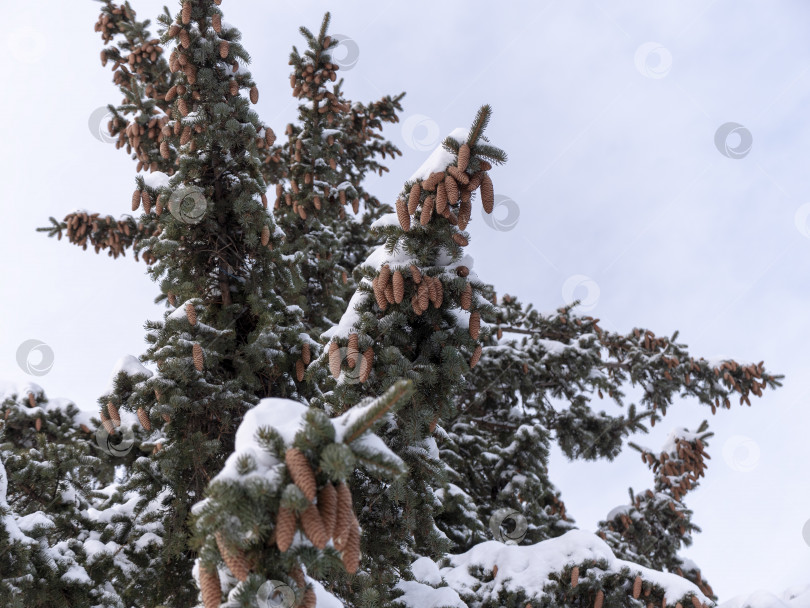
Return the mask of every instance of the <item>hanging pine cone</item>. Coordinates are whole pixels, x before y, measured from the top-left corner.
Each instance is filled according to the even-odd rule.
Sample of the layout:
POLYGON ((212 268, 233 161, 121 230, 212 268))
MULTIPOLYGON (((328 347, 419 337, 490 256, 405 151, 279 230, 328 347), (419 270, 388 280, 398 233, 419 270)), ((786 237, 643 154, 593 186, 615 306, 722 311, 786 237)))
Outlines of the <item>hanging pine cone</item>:
POLYGON ((38 417, 35 421, 35 429, 37 432, 41 431, 42 423, 42 419, 38 417))
POLYGON ((481 186, 481 194, 482 202, 485 212, 489 214, 492 213, 494 206, 494 187, 491 179, 487 173, 484 173, 482 177, 481 186))
POLYGON ((108 402, 107 409, 109 416, 113 423, 116 427, 120 426, 121 420, 118 408, 112 402, 108 402))
POLYGON ((195 326, 197 322, 197 317, 196 310, 192 302, 187 302, 185 306, 185 310, 187 319, 190 325, 195 326))
POLYGON ((337 496, 336 491, 331 482, 328 482, 320 491, 318 497, 318 508, 323 525, 328 538, 332 538, 334 535, 337 507, 337 496))
POLYGON ((398 270, 393 273, 392 283, 393 285, 394 300, 397 304, 401 303, 404 297, 404 279, 402 273, 398 270))
POLYGON ((222 59, 227 58, 229 53, 229 42, 226 40, 221 40, 219 44, 219 54, 222 59))
POLYGON ((475 367, 479 361, 482 353, 482 348, 481 344, 478 344, 475 349, 471 358, 470 363, 470 367, 471 369, 475 367))
POLYGON ((221 594, 221 586, 219 576, 216 569, 209 569, 205 567, 201 567, 199 571, 200 575, 200 586, 203 603, 204 608, 217 608, 220 606, 221 594))
POLYGON ((580 567, 576 566, 572 569, 571 578, 571 585, 572 587, 576 587, 578 583, 579 575, 579 568, 580 567))
POLYGON ((319 196, 315 195, 313 198, 313 203, 316 210, 321 210, 322 208, 322 204, 321 200, 319 196))
POLYGON ((596 598, 594 604, 594 608, 602 608, 604 600, 604 593, 601 589, 597 593, 596 598))
POLYGON ((471 283, 467 282, 464 289, 461 294, 460 298, 460 302, 461 308, 465 310, 469 310, 471 306, 472 302, 472 288, 471 283))
POLYGON ((458 276, 463 277, 467 277, 469 274, 469 268, 463 265, 461 265, 456 268, 456 272, 458 276))
POLYGON ((32 408, 37 407, 37 404, 35 396, 33 393, 28 393, 28 406, 32 408))
POLYGON ((385 290, 380 285, 379 275, 372 280, 372 286, 377 304, 381 311, 387 310, 388 302, 385 296, 385 290))
POLYGON ((426 191, 434 191, 439 183, 440 181, 444 179, 444 171, 436 172, 430 174, 428 178, 422 182, 422 188, 426 191))
POLYGON ((226 545, 222 532, 215 532, 216 543, 223 560, 231 572, 240 582, 244 582, 247 578, 250 569, 243 552, 239 548, 231 549, 226 545))
POLYGON ((334 341, 330 343, 329 352, 329 366, 332 376, 336 379, 340 376, 341 368, 341 361, 340 348, 337 342, 334 341))
POLYGON ((419 181, 412 186, 409 194, 408 205, 408 212, 411 216, 415 213, 417 208, 419 204, 421 193, 421 186, 419 181))
POLYGON ((139 421, 143 428, 147 431, 151 431, 152 427, 149 417, 146 411, 140 406, 137 410, 137 416, 139 421))
POLYGON ((162 158, 167 159, 170 157, 170 153, 168 141, 165 140, 161 142, 159 149, 160 154, 162 158))
POLYGON ((301 601, 300 608, 316 608, 317 597, 315 591, 311 588, 307 588, 304 593, 301 601))
POLYGON ((480 315, 477 311, 471 314, 469 322, 469 333, 473 340, 477 340, 479 336, 480 330, 480 315))
POLYGON ((101 422, 102 420, 102 425, 106 432, 111 435, 115 433, 115 428, 112 422, 107 414, 102 410, 100 414, 101 422))
POLYGON ((304 363, 300 358, 296 362, 296 378, 299 383, 303 380, 305 372, 305 367, 304 363))
POLYGON ((301 522, 304 532, 315 548, 320 549, 324 548, 329 539, 325 528, 317 507, 312 503, 301 515, 301 522))
POLYGON ((472 206, 470 199, 468 198, 466 201, 462 200, 459 207, 458 220, 458 225, 461 230, 465 230, 471 218, 472 206))
POLYGON ((420 218, 420 224, 425 227, 429 222, 431 218, 433 212, 434 206, 434 197, 431 195, 426 198, 423 204, 421 213, 420 218))
POLYGON ((639 598, 642 586, 642 581, 641 577, 637 575, 634 581, 633 589, 632 593, 634 600, 639 598))
POLYGON ((417 296, 419 304, 420 309, 423 311, 427 310, 429 303, 429 288, 428 279, 426 275, 423 282, 419 286, 417 292, 417 296))
POLYGON ((373 347, 369 347, 363 354, 363 359, 361 362, 361 367, 359 379, 362 384, 367 381, 369 377, 372 370, 374 355, 373 347))
POLYGON ((348 366, 353 369, 356 365, 359 354, 359 345, 358 334, 354 333, 350 333, 348 341, 348 345, 346 359, 348 366))
POLYGON ((459 147, 457 163, 457 166, 460 171, 466 171, 470 158, 470 149, 468 144, 464 143, 459 147))
POLYGON ((293 481, 303 493, 310 501, 314 500, 317 486, 314 473, 308 460, 305 454, 295 447, 290 447, 285 454, 285 463, 293 481))
POLYGON ((254 104, 258 104, 259 94, 257 87, 254 85, 250 90, 250 101, 254 104))
POLYGON ((393 290, 392 284, 390 282, 386 285, 384 293, 387 303, 390 304, 396 303, 395 302, 393 290))
POLYGON ((456 244, 463 247, 468 245, 469 244, 467 239, 460 233, 457 233, 453 234, 452 239, 456 244))
POLYGON ((341 482, 336 489, 337 501, 335 525, 333 537, 334 545, 338 551, 342 551, 346 547, 349 537, 351 525, 354 521, 354 517, 351 492, 345 482, 341 482))
POLYGON ((283 553, 289 549, 292 543, 296 529, 296 522, 295 513, 291 510, 284 507, 280 507, 277 516, 275 534, 276 543, 279 550, 283 553))
POLYGON ((179 33, 179 38, 181 46, 187 50, 190 46, 190 36, 188 30, 181 30, 179 33))
POLYGON ((391 277, 391 270, 389 264, 385 264, 380 268, 379 279, 379 284, 382 289, 386 288, 391 277))
POLYGON ((178 109, 178 110, 183 117, 187 116, 189 112, 187 103, 185 99, 184 98, 180 98, 177 105, 178 109))
POLYGON ((310 362, 311 358, 311 351, 309 343, 303 343, 302 348, 301 357, 304 364, 308 366, 310 362))
POLYGON ((133 192, 132 199, 132 212, 136 211, 140 205, 141 197, 141 190, 137 189, 133 192))
POLYGON ((405 202, 403 198, 398 198, 396 202, 396 210, 399 222, 402 230, 407 232, 410 228, 411 219, 405 202))
POLYGON ((212 26, 216 33, 221 33, 221 14, 217 13, 215 13, 212 17, 212 26))
POLYGON ((261 242, 262 246, 266 246, 269 242, 270 238, 270 231, 268 225, 263 225, 261 232, 261 242))
POLYGON ((268 146, 272 146, 276 140, 276 135, 273 130, 273 129, 266 125, 265 130, 265 139, 268 146))
POLYGON ((192 348, 192 355, 195 369, 198 371, 203 371, 204 357, 202 347, 197 343, 195 343, 192 348))
POLYGON ((414 283, 418 285, 421 282, 422 278, 421 272, 418 267, 412 264, 410 267, 411 277, 414 283))
POLYGON ((349 532, 349 536, 346 547, 342 555, 342 560, 346 571, 350 574, 356 573, 360 560, 360 537, 359 524, 354 517, 349 532))
POLYGON ((420 305, 418 295, 414 294, 411 299, 411 303, 413 311, 416 315, 421 316, 423 311, 420 305))
POLYGON ((158 196, 156 203, 156 214, 159 218, 161 216, 164 206, 164 200, 165 196, 166 195, 162 194, 158 196))
POLYGON ((185 25, 189 24, 191 19, 191 13, 192 9, 190 0, 186 0, 183 4, 181 13, 182 23, 185 25))

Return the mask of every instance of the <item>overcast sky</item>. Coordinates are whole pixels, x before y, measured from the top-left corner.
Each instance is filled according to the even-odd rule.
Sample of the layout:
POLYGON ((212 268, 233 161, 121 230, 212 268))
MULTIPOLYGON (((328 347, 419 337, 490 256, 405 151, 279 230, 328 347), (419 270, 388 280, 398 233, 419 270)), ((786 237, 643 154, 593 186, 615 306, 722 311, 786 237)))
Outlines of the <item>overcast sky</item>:
MULTIPOLYGON (((695 426, 708 416, 713 432, 707 476, 686 501, 702 531, 685 554, 695 560, 722 600, 763 587, 772 591, 810 582, 810 529, 805 540, 801 529, 810 520, 808 330, 810 243, 810 172, 808 166, 810 79, 810 6, 799 1, 683 0, 660 2, 545 0, 510 2, 256 2, 223 0, 224 19, 242 30, 260 92, 259 115, 279 133, 295 115, 287 62, 291 44, 300 44, 299 24, 316 31, 324 10, 333 10, 332 32, 352 38, 334 56, 354 66, 343 72, 347 98, 365 101, 406 90, 404 121, 387 132, 405 153, 374 186, 375 194, 392 203, 403 182, 452 128, 468 126, 481 103, 494 105, 488 137, 509 153, 509 164, 492 171, 496 191, 503 199, 490 226, 476 213, 469 228, 478 276, 548 312, 577 297, 606 328, 623 331, 645 326, 660 335, 679 334, 695 355, 758 362, 786 376, 784 387, 745 407, 735 406, 712 417, 707 408, 683 401, 641 443, 656 448, 674 425, 695 426)), ((93 111, 121 100, 108 69, 99 65, 100 37, 93 31, 97 2, 13 3, 1 0, 5 22, 0 67, 4 76, 0 149, 0 255, 3 259, 0 325, 0 378, 13 383, 38 382, 50 396, 70 397, 83 409, 94 409, 118 357, 145 351, 143 322, 162 313, 152 302, 158 290, 131 256, 116 261, 46 237, 33 229, 78 208, 117 215, 129 212, 135 164, 97 134, 93 111), (38 378, 25 374, 16 361, 17 348, 27 340, 42 340, 55 355, 51 372, 38 378)), ((555 450, 550 471, 578 525, 590 530, 612 507, 627 502, 627 487, 649 488, 652 478, 633 449, 613 463, 569 463, 555 450)), ((156 16, 163 4, 152 0, 131 0, 140 16, 156 16)))

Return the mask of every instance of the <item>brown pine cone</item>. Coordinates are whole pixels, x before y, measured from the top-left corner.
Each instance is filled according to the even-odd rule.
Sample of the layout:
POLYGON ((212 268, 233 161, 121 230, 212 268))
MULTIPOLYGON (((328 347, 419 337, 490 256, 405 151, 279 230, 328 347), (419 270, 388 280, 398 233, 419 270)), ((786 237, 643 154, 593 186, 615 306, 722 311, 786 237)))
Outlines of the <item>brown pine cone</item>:
POLYGON ((641 577, 637 575, 634 581, 633 590, 632 594, 634 599, 638 599, 639 598, 642 586, 642 581, 641 577))
POLYGON ((348 543, 351 525, 355 518, 353 510, 351 493, 349 487, 342 481, 336 488, 337 501, 336 516, 333 538, 335 548, 339 551, 343 551, 348 543))
POLYGON ((229 42, 226 40, 221 40, 219 44, 219 53, 221 58, 224 59, 228 57, 229 51, 229 42))
POLYGON ((143 428, 147 431, 151 431, 152 427, 149 417, 146 411, 140 406, 137 410, 137 416, 139 421, 143 428))
POLYGON ((110 419, 113 423, 115 427, 120 426, 121 420, 118 408, 112 402, 108 402, 107 409, 110 419))
POLYGON ((427 310, 429 303, 429 287, 427 282, 425 279, 419 286, 417 293, 420 308, 423 311, 427 310))
POLYGON ((192 348, 192 355, 195 369, 202 372, 204 363, 204 357, 202 348, 199 344, 195 343, 192 348))
POLYGON ((436 292, 436 298, 434 301, 434 308, 440 308, 442 304, 443 298, 443 285, 440 279, 435 279, 433 282, 436 292))
POLYGON ((372 285, 376 301, 379 308, 383 311, 388 307, 388 303, 385 296, 385 292, 384 288, 381 288, 380 285, 379 276, 372 279, 372 285))
POLYGON ((302 362, 303 360, 304 365, 309 365, 311 360, 311 351, 309 343, 304 343, 302 346, 301 356, 302 362))
POLYGON ((469 275, 469 268, 463 265, 461 265, 456 268, 456 272, 458 276, 463 277, 465 277, 469 275))
POLYGON ((460 146, 458 154, 457 166, 460 171, 466 171, 470 158, 470 150, 469 145, 465 143, 460 146))
POLYGON ((216 569, 209 569, 205 567, 201 567, 199 571, 200 579, 200 586, 203 603, 204 608, 219 608, 221 601, 221 587, 218 573, 216 569))
POLYGON ((478 344, 475 349, 471 358, 470 363, 470 367, 471 369, 475 367, 479 361, 482 353, 482 345, 478 344))
POLYGON ((350 333, 348 341, 346 360, 350 368, 355 368, 359 354, 359 345, 358 334, 354 333, 350 333))
POLYGON ((321 210, 322 206, 322 204, 321 200, 319 196, 315 195, 313 198, 313 203, 316 210, 321 210))
POLYGON ((349 536, 346 547, 342 555, 342 560, 346 571, 350 574, 355 574, 359 566, 360 558, 360 537, 359 524, 354 517, 350 529, 349 536))
POLYGON ((444 179, 444 171, 432 173, 427 179, 422 182, 422 188, 426 191, 434 191, 439 183, 440 181, 444 179))
POLYGON ((460 302, 461 308, 465 310, 469 310, 471 306, 472 302, 472 288, 471 283, 467 282, 463 291, 460 296, 460 302))
POLYGON ((466 186, 469 182, 469 176, 462 170, 455 166, 451 166, 446 169, 448 174, 452 175, 452 176, 459 185, 466 186))
POLYGON ((42 420, 41 418, 37 418, 35 421, 35 429, 37 432, 41 431, 42 424, 42 420))
POLYGON ((398 198, 396 202, 396 210, 399 222, 402 230, 407 232, 410 228, 410 223, 411 219, 404 199, 398 198))
POLYGON ((133 192, 132 199, 132 212, 137 211, 138 207, 140 206, 141 196, 142 195, 141 190, 137 189, 133 192))
POLYGON ((195 326, 197 322, 197 317, 196 310, 192 302, 187 302, 185 308, 186 316, 188 321, 190 325, 195 326))
POLYGON ((162 158, 167 159, 170 157, 170 151, 168 141, 165 140, 160 143, 159 151, 162 158))
POLYGON ((484 173, 482 178, 481 187, 481 192, 482 202, 485 212, 489 214, 492 213, 494 206, 494 187, 491 179, 486 172, 484 173))
POLYGON ((464 187, 464 191, 471 193, 477 189, 481 184, 483 176, 483 173, 480 171, 474 174, 470 179, 469 183, 464 187))
POLYGON ((185 99, 181 97, 178 101, 178 110, 183 117, 187 116, 189 112, 187 103, 185 99))
POLYGON ((468 224, 471 216, 472 207, 471 202, 468 198, 466 201, 462 200, 459 207, 458 220, 458 225, 461 230, 465 230, 468 224))
POLYGON ((471 314, 469 322, 469 333, 473 340, 477 340, 479 336, 480 330, 480 312, 475 312, 471 314))
POLYGON ((423 311, 419 303, 419 299, 417 294, 414 294, 411 299, 412 308, 415 314, 421 316, 423 311))
POLYGON ((268 226, 264 225, 262 228, 261 233, 261 242, 262 246, 266 246, 269 242, 270 236, 270 231, 268 226))
POLYGON ((402 273, 398 270, 394 272, 392 281, 393 287, 394 299, 397 304, 401 303, 404 297, 404 279, 402 273))
POLYGON ((414 283, 417 284, 421 283, 422 277, 421 272, 418 267, 412 264, 410 267, 411 277, 414 283))
POLYGON ((231 572, 241 583, 246 580, 250 570, 248 563, 240 548, 230 549, 226 544, 222 532, 215 532, 215 539, 220 553, 224 561, 231 572))
POLYGON ((190 46, 190 36, 187 30, 184 29, 179 32, 179 38, 181 46, 187 50, 190 46))
POLYGON ((324 548, 329 539, 323 522, 316 506, 312 503, 301 515, 301 522, 304 532, 315 548, 320 549, 324 548))
POLYGON ((100 414, 101 422, 102 420, 102 425, 106 432, 111 435, 115 433, 115 427, 109 417, 104 410, 101 410, 100 414))
POLYGON ((287 551, 291 545, 296 531, 296 522, 295 513, 291 510, 284 507, 280 507, 278 512, 276 524, 275 535, 276 543, 279 550, 283 553, 287 551))
POLYGON ((571 585, 572 587, 576 587, 578 583, 579 575, 579 568, 580 567, 576 566, 572 569, 571 578, 571 585))
POLYGON ((448 174, 445 178, 444 183, 444 189, 446 193, 447 197, 447 201, 449 205, 454 205, 458 202, 459 198, 459 188, 457 183, 453 176, 448 174))
POLYGON ((304 363, 300 358, 296 362, 296 378, 299 383, 303 380, 305 372, 305 367, 304 363))
POLYGON ((381 268, 379 274, 379 285, 383 290, 386 288, 391 277, 391 270, 389 264, 384 264, 381 268))
POLYGON ((297 448, 291 447, 285 452, 285 463, 293 481, 308 499, 311 501, 315 499, 317 486, 315 476, 310 464, 305 454, 297 448))
POLYGON ((249 97, 250 95, 250 101, 254 104, 258 104, 259 94, 257 87, 254 85, 250 90, 249 97))
POLYGON ((216 13, 212 15, 212 26, 216 33, 221 33, 221 14, 216 13))
POLYGON ((435 202, 435 209, 438 214, 443 214, 448 204, 447 194, 444 182, 440 182, 437 187, 437 192, 435 202))
POLYGON ((301 603, 298 608, 316 608, 316 594, 313 588, 307 588, 304 592, 301 603))
POLYGON ((456 233, 452 236, 452 240, 458 245, 463 247, 468 245, 469 244, 467 239, 460 233, 456 233))
POLYGON ((361 367, 359 379, 361 383, 367 382, 373 367, 374 352, 372 347, 369 347, 363 354, 363 358, 361 361, 361 367))
POLYGON ((265 130, 265 139, 268 146, 272 146, 276 140, 276 135, 273 130, 273 129, 266 125, 265 130))
POLYGON ((433 212, 434 206, 434 197, 431 195, 426 198, 423 204, 421 213, 420 218, 420 224, 425 227, 429 222, 431 218, 433 212))
POLYGON ((395 303, 393 288, 390 282, 386 285, 384 293, 387 303, 391 304, 395 303))
POLYGON ((408 205, 408 212, 411 216, 415 213, 420 201, 421 191, 421 186, 419 181, 412 186, 409 194, 408 205))
POLYGON ((597 593, 596 598, 594 604, 594 608, 602 608, 604 600, 604 593, 601 589, 597 593))
POLYGON ((337 494, 335 489, 330 481, 320 491, 318 497, 318 507, 321 518, 323 522, 327 537, 332 538, 334 535, 337 507, 337 494))
POLYGON ((436 282, 434 278, 429 276, 425 276, 424 279, 428 289, 428 297, 430 302, 435 304, 437 297, 437 293, 435 283, 436 282))
POLYGON ((191 13, 192 9, 190 0, 186 0, 183 4, 181 13, 182 23, 185 25, 189 24, 191 19, 191 13))

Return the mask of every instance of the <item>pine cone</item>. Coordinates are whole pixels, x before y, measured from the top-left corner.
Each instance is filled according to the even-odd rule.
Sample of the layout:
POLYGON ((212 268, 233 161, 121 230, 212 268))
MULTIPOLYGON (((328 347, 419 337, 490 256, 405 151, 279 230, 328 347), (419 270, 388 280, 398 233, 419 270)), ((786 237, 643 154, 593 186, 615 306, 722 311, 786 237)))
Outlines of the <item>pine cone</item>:
POLYGON ((35 421, 35 429, 37 432, 41 431, 42 423, 42 419, 38 417, 35 421))
POLYGON ((363 354, 363 359, 361 362, 361 367, 359 379, 362 384, 367 381, 369 377, 372 370, 374 355, 373 347, 369 347, 363 354))
POLYGON ((251 87, 249 95, 250 95, 250 101, 254 104, 258 103, 259 95, 258 88, 254 85, 255 86, 251 87))
POLYGON ((458 185, 454 177, 448 174, 445 178, 444 183, 444 189, 446 194, 447 200, 448 205, 454 205, 458 202, 459 198, 459 190, 458 185))
POLYGON ((268 226, 264 225, 262 228, 261 235, 261 242, 262 246, 266 246, 269 242, 270 238, 270 231, 268 226))
POLYGON ((421 272, 418 267, 412 264, 410 267, 411 277, 414 283, 418 285, 421 282, 422 278, 421 272))
POLYGON ((168 141, 165 140, 160 143, 159 151, 162 158, 167 159, 170 157, 170 151, 168 141))
POLYGON ((212 26, 216 33, 221 33, 221 14, 217 13, 215 13, 212 17, 212 26))
POLYGON ((372 280, 372 286, 377 304, 379 308, 383 311, 387 309, 388 304, 387 300, 385 296, 385 289, 380 287, 379 275, 372 280))
POLYGON ((429 303, 429 286, 428 281, 426 276, 425 279, 419 286, 417 292, 417 296, 420 308, 423 311, 427 310, 429 303))
POLYGON ((185 25, 189 24, 191 19, 191 11, 192 9, 190 0, 183 3, 181 15, 182 19, 182 23, 185 25))
POLYGON ((359 354, 359 347, 358 334, 354 333, 349 333, 348 344, 346 359, 347 363, 351 369, 355 368, 359 354))
POLYGON ((316 506, 312 503, 301 515, 301 519, 302 527, 306 535, 317 549, 323 549, 329 539, 323 522, 316 506))
POLYGON ((387 303, 391 304, 395 303, 393 288, 390 282, 386 285, 384 293, 387 303))
POLYGON ((380 268, 379 279, 379 285, 382 289, 386 288, 391 277, 391 270, 389 264, 385 264, 380 268))
POLYGON ((334 534, 337 504, 337 494, 335 489, 330 481, 320 491, 318 497, 318 508, 328 538, 332 538, 334 534))
POLYGON ((429 222, 431 218, 433 212, 434 206, 434 197, 431 195, 426 198, 423 204, 420 219, 420 224, 425 227, 429 222))
POLYGON ((146 411, 140 406, 137 410, 137 416, 139 421, 143 428, 147 431, 151 431, 152 427, 149 417, 146 411))
POLYGON ((136 189, 132 196, 132 212, 136 211, 140 205, 141 197, 141 190, 136 189))
POLYGON ((456 268, 456 272, 458 276, 463 277, 465 277, 469 275, 469 268, 463 265, 461 265, 456 268))
POLYGON ((284 507, 280 507, 278 512, 276 524, 275 536, 278 549, 283 553, 287 551, 291 545, 296 531, 296 522, 295 513, 291 510, 284 507))
POLYGON ((704 608, 698 597, 694 595, 691 597, 694 608, 704 608))
POLYGON ((315 499, 317 486, 314 473, 308 460, 305 454, 295 447, 291 447, 286 451, 285 458, 285 462, 293 481, 310 501, 315 499))
POLYGON ((108 402, 107 407, 108 414, 114 425, 116 427, 120 426, 121 420, 119 412, 117 407, 112 402, 108 402))
POLYGON ((296 362, 296 378, 299 383, 303 380, 305 371, 305 366, 302 360, 298 359, 296 362))
POLYGON ((480 315, 477 311, 471 314, 469 321, 469 333, 473 340, 477 340, 479 336, 480 330, 480 315))
POLYGON ((329 352, 329 366, 332 376, 336 379, 340 376, 341 368, 341 359, 340 348, 337 342, 334 341, 330 343, 329 352))
POLYGON ((346 547, 342 555, 342 560, 346 571, 350 574, 356 573, 360 560, 360 536, 359 525, 355 517, 353 518, 346 547))
POLYGON ((578 583, 579 575, 579 568, 580 567, 576 566, 572 569, 571 578, 571 585, 572 587, 576 587, 578 583))
POLYGON ((192 302, 187 302, 185 308, 187 319, 190 325, 195 326, 197 322, 197 317, 196 310, 192 302))
POLYGON ((469 182, 469 176, 465 172, 454 166, 451 166, 446 169, 447 173, 451 175, 459 185, 466 186, 469 182))
POLYGON ((219 54, 222 59, 227 59, 229 52, 229 42, 226 40, 221 40, 219 44, 219 54))
POLYGON ((471 217, 472 207, 470 199, 466 200, 467 201, 462 200, 459 207, 458 220, 458 225, 461 230, 465 230, 468 224, 471 217))
POLYGON ((471 309, 472 299, 472 288, 471 283, 467 282, 464 289, 461 294, 460 299, 460 304, 462 309, 467 310, 471 309))
POLYGON ((181 46, 187 50, 190 46, 190 36, 187 30, 184 29, 179 32, 179 38, 181 46))
POLYGON ((478 344, 475 349, 471 358, 470 363, 470 367, 471 369, 475 367, 479 361, 482 353, 482 348, 481 344, 478 344))
POLYGON ((315 591, 311 588, 307 588, 304 593, 302 599, 301 604, 298 606, 301 608, 316 608, 316 595, 315 591))
POLYGON ((434 191, 439 183, 440 181, 444 179, 444 171, 432 173, 427 179, 422 182, 422 188, 426 191, 434 191))
POLYGON ((115 428, 112 422, 107 414, 102 410, 100 414, 101 422, 102 420, 102 425, 106 432, 110 435, 115 434, 115 428))
POLYGON ((308 366, 310 362, 311 358, 311 352, 309 343, 305 343, 302 345, 301 358, 304 364, 308 366))
POLYGON ((412 186, 409 194, 408 207, 408 212, 411 216, 415 213, 420 201, 421 191, 421 186, 419 181, 412 186))
POLYGON ((394 272, 392 282, 393 286, 394 300, 397 304, 401 303, 404 297, 404 279, 402 273, 398 270, 394 272))
POLYGON ((200 579, 200 586, 203 603, 204 608, 219 608, 221 597, 221 588, 219 576, 217 570, 201 567, 199 571, 200 579))
POLYGON ((464 143, 459 147, 457 163, 457 166, 460 171, 466 171, 470 158, 470 149, 468 144, 464 143))
POLYGON ((419 299, 417 294, 414 294, 411 299, 412 308, 415 314, 421 316, 423 311, 419 303, 419 299))
POLYGON ((195 369, 202 372, 204 363, 204 357, 202 347, 197 343, 195 343, 192 348, 192 355, 195 369))
POLYGON ((156 214, 158 217, 162 214, 164 206, 164 195, 159 195, 156 202, 156 214))
POLYGON ((185 99, 181 97, 178 101, 178 110, 183 117, 187 116, 189 112, 187 103, 185 99))
POLYGON ((33 393, 28 393, 28 406, 32 408, 37 407, 37 404, 35 396, 33 393))
POLYGON ((464 187, 464 191, 471 193, 477 189, 481 185, 483 174, 480 170, 471 177, 468 184, 464 187))
POLYGON ((634 599, 638 599, 640 595, 641 590, 642 586, 642 581, 641 577, 637 575, 634 581, 633 589, 632 594, 634 599))
POLYGON ((444 182, 438 184, 436 197, 435 202, 435 209, 438 214, 443 215, 448 206, 447 194, 444 182))
POLYGON ((481 192, 482 202, 485 212, 489 214, 492 213, 494 206, 494 187, 491 179, 486 172, 484 173, 482 178, 481 187, 481 192))
POLYGON ((411 219, 405 202, 403 198, 398 198, 396 202, 396 210, 399 222, 402 230, 407 232, 410 228, 411 219))
POLYGON ((265 130, 265 139, 268 146, 272 146, 276 140, 276 135, 273 130, 273 129, 266 125, 265 130))
POLYGON ((342 481, 336 488, 337 501, 336 516, 333 538, 335 548, 339 551, 343 551, 348 543, 351 525, 355 518, 353 510, 351 493, 349 487, 342 481))
POLYGON ((315 195, 313 198, 313 203, 316 210, 321 210, 322 206, 321 200, 319 196, 315 195))
POLYGON ((456 244, 463 247, 468 245, 469 244, 467 239, 460 233, 457 233, 453 234, 452 239, 456 244))
POLYGON ((243 552, 237 548, 233 550, 229 549, 226 544, 222 532, 215 532, 215 539, 220 553, 229 570, 240 582, 244 582, 247 578, 250 569, 243 552))

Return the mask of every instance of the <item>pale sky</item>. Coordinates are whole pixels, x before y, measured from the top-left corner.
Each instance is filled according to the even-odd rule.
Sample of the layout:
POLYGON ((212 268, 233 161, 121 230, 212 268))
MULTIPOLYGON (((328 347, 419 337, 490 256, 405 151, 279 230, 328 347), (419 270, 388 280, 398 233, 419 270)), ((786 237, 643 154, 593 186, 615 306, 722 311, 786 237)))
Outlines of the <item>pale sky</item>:
MULTIPOLYGON (((765 362, 770 371, 786 374, 785 386, 748 406, 712 414, 693 402, 680 402, 642 443, 657 448, 673 425, 695 427, 708 416, 713 432, 707 476, 686 501, 703 532, 684 554, 696 561, 722 601, 761 588, 775 592, 810 581, 810 547, 801 530, 810 518, 808 332, 810 249, 810 172, 808 168, 810 77, 810 6, 797 0, 743 1, 739 0, 464 2, 224 2, 225 21, 241 28, 260 90, 259 115, 279 133, 295 115, 287 62, 291 44, 301 45, 298 25, 317 30, 324 10, 333 10, 332 32, 352 38, 356 64, 344 73, 347 98, 366 101, 405 90, 403 122, 386 131, 405 153, 373 188, 383 200, 393 201, 403 182, 452 128, 468 126, 482 102, 495 107, 488 137, 509 153, 509 163, 492 171, 496 192, 507 199, 492 227, 473 214, 471 251, 479 277, 550 312, 572 298, 583 299, 604 328, 622 331, 644 326, 663 336, 677 330, 695 355, 765 362)), ((90 132, 95 110, 120 99, 108 69, 99 65, 100 37, 93 31, 97 2, 0 2, 5 20, 0 72, 4 74, 0 152, 0 256, 4 260, 0 312, 0 380, 17 383, 35 381, 52 397, 68 397, 84 409, 94 409, 117 358, 145 351, 143 323, 161 314, 152 301, 159 290, 130 256, 115 261, 35 233, 33 229, 78 207, 115 215, 129 213, 135 163, 90 132), (34 339, 44 342, 54 355, 53 368, 41 377, 28 376, 16 363, 19 344, 34 339)), ((550 463, 551 475, 579 526, 590 530, 612 507, 627 502, 627 486, 643 491, 652 477, 630 448, 614 463, 569 463, 555 450, 550 463)), ((140 16, 156 16, 163 5, 152 0, 132 0, 140 16)))

